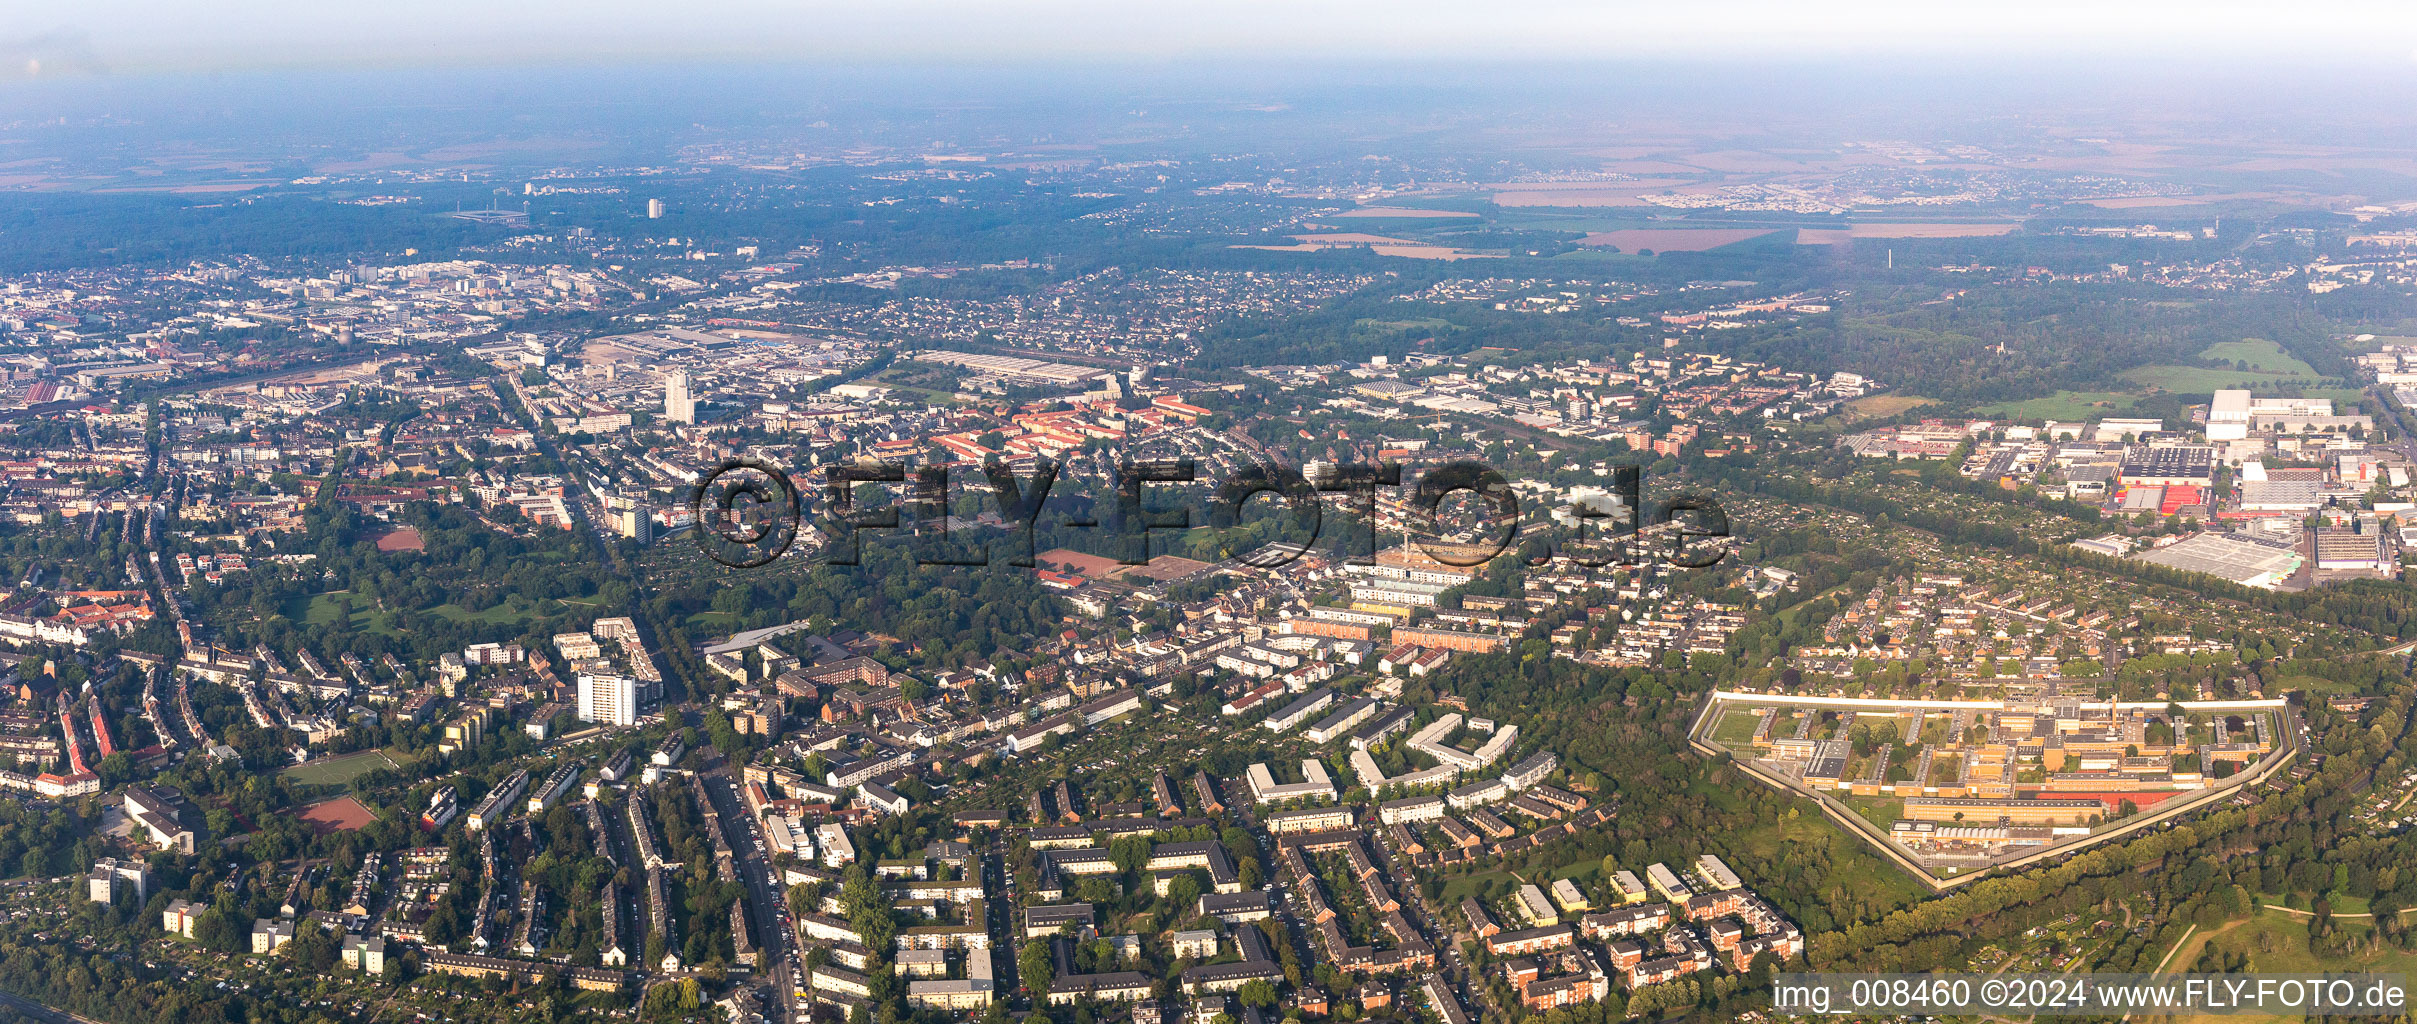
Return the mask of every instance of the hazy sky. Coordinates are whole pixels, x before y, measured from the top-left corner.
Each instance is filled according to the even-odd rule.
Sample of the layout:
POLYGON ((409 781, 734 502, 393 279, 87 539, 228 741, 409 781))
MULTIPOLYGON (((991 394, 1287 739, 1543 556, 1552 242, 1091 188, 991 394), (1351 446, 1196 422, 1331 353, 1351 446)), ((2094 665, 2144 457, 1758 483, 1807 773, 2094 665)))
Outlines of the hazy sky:
POLYGON ((1860 57, 2056 54, 2116 62, 2139 58, 2223 61, 2279 58, 2385 68, 2396 74, 2417 70, 2417 3, 2410 0, 1693 0, 1578 2, 1574 0, 989 0, 790 0, 534 0, 413 0, 401 3, 327 0, 13 0, 0 41, 0 82, 8 77, 298 67, 718 58, 884 61, 967 60, 1010 63, 1085 60, 1326 58, 1335 60, 1672 57, 1860 57))

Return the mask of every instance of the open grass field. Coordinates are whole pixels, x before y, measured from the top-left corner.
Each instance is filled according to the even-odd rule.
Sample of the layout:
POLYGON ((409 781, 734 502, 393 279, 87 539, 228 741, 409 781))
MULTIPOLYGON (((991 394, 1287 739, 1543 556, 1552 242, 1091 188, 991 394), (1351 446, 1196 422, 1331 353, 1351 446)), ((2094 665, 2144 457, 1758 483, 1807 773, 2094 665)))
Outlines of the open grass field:
POLYGON ((1611 247, 1626 252, 1684 252, 1705 251, 1774 234, 1776 229, 1762 228, 1632 228, 1588 233, 1581 241, 1581 245, 1611 247))
POLYGON ((1734 750, 1743 749, 1751 743, 1752 735, 1760 716, 1753 714, 1747 709, 1734 708, 1723 711, 1721 719, 1715 724, 1708 738, 1712 742, 1734 750))
POLYGON ((736 614, 712 611, 695 613, 687 621, 689 625, 711 630, 728 631, 740 620, 736 614))
POLYGON ((1654 257, 1614 251, 1608 249, 1579 247, 1550 258, 1558 261, 1587 263, 1592 264, 1613 264, 1631 262, 1650 262, 1654 257))
POLYGON ((398 635, 391 622, 391 616, 376 609, 373 604, 342 590, 290 599, 283 610, 287 617, 308 626, 327 627, 346 620, 353 629, 390 636, 398 635))
POLYGON ((2181 394, 2198 394, 2226 388, 2269 389, 2279 385, 2299 385, 2320 379, 2312 367, 2284 351, 2279 344, 2267 339, 2246 338, 2239 341, 2218 343, 2200 352, 2201 356, 2244 364, 2250 369, 2162 365, 2138 367, 2121 373, 2126 380, 2181 394))
MULTIPOLYGON (((2366 914, 2371 912, 2370 900, 2346 893, 2327 896, 2336 914, 2366 914)), ((2273 904, 2301 910, 2312 910, 2313 903, 2311 899, 2285 894, 2260 893, 2256 895, 2253 902, 2262 905, 2273 904)))
POLYGON ((474 612, 452 602, 437 606, 429 611, 453 621, 502 625, 522 623, 548 614, 541 603, 530 600, 518 594, 507 595, 505 600, 486 609, 474 612))
POLYGON ((1570 879, 1583 885, 1604 875, 1603 862, 1599 859, 1581 859, 1556 869, 1548 876, 1553 880, 1570 879))
POLYGON ((1438 318, 1412 318, 1392 320, 1380 320, 1372 318, 1359 318, 1352 323, 1352 330, 1356 333, 1379 334, 1390 334, 1414 331, 1431 331, 1447 329, 1452 326, 1449 321, 1438 318))
POLYGON ((1646 207, 1639 195, 1664 191, 1674 187, 1695 184, 1691 178, 1647 178, 1618 182, 1507 183, 1486 186, 1496 190, 1490 198, 1500 207, 1646 207))
POLYGON ((2134 196, 2084 200, 2085 204, 2105 209, 2130 209, 2204 205, 2202 201, 2178 196, 2134 196))
POLYGON ((1501 881, 1513 877, 1506 869, 1469 874, 1447 880, 1442 890, 1442 903, 1446 906, 1455 906, 1459 900, 1480 894, 1501 881))
POLYGON ((1869 419, 1884 419, 1900 415, 1925 405, 1935 404, 1935 400, 1919 396, 1907 395, 1873 395, 1846 402, 1837 417, 1842 422, 1854 422, 1869 419))
POLYGON ((1896 821, 1902 820, 1904 801, 1899 797, 1890 796, 1886 797, 1845 797, 1841 800, 1859 815, 1886 834, 1896 821))
MULTIPOLYGON (((2354 402, 2362 394, 2355 389, 2309 387, 2323 378, 2310 367, 2269 339, 2248 338, 2212 345, 2200 353, 2204 357, 2247 365, 2248 369, 2157 364, 2132 368, 2119 374, 2125 381, 2145 389, 2157 389, 2183 396, 2206 396, 2219 389, 2243 388, 2268 394, 2286 388, 2297 394, 2354 402)), ((1978 413, 2022 420, 2086 420, 2130 413, 2139 394, 2116 391, 2061 391, 2053 395, 1984 407, 1978 413)))
POLYGON ((1504 258, 1499 254, 1470 252, 1447 246, 1421 244, 1399 239, 1382 239, 1377 236, 1357 235, 1292 236, 1304 240, 1292 245, 1233 245, 1228 248, 1284 252, 1322 252, 1330 249, 1363 246, 1374 254, 1406 258, 1448 261, 1504 258))
POLYGON ((344 785, 361 775, 376 769, 400 770, 404 765, 381 750, 370 750, 347 755, 321 759, 286 768, 281 773, 298 783, 310 785, 344 785))
POLYGON ((2315 377, 2315 371, 2309 365, 2284 351, 2279 344, 2267 339, 2248 338, 2235 342, 2224 342, 2211 345, 2200 353, 2203 357, 2244 362, 2255 371, 2315 377))
POLYGON ((2012 233, 2021 226, 2015 223, 1957 223, 1951 222, 1885 223, 1859 223, 1843 229, 1805 229, 1798 234, 1797 243, 1805 245, 1826 245, 1846 243, 1856 240, 1921 239, 1977 237, 1996 237, 2012 233))
MULTIPOLYGON (((400 635, 391 612, 377 609, 369 602, 341 590, 289 600, 282 610, 287 617, 310 626, 326 627, 348 618, 353 629, 390 636, 400 635)), ((451 601, 426 610, 431 613, 458 622, 508 626, 530 622, 559 612, 559 602, 538 602, 516 594, 486 609, 474 611, 451 601)))
POLYGON ((2001 403, 1976 410, 1982 414, 2026 421, 2051 419, 2062 420, 2084 420, 2102 418, 2129 412, 2137 397, 2127 392, 2092 392, 2060 391, 2053 395, 2016 402, 2001 403))
MULTIPOLYGON (((1830 864, 1855 865, 1854 871, 1842 870, 1837 876, 1839 884, 1868 895, 1874 902, 1892 906, 1910 905, 1928 894, 1924 887, 1819 813, 1808 805, 1794 821, 1782 821, 1738 836, 1732 844, 1733 857, 1724 856, 1732 863, 1780 863, 1784 848, 1802 849, 1803 844, 1812 844, 1823 850, 1830 864)), ((1789 850, 1784 856, 1802 856, 1789 850)))
MULTIPOLYGON (((2336 920, 2336 926, 2353 938, 2348 957, 2319 956, 2309 949, 2307 918, 2260 908, 2248 917, 2194 933, 2167 962, 2163 973, 2189 973, 2209 949, 2247 958, 2246 972, 2312 974, 2362 972, 2407 974, 2417 970, 2417 954, 2389 946, 2367 951, 2363 939, 2372 927, 2363 919, 2336 920)), ((2244 1015, 2174 1019, 2233 1022, 2301 1020, 2305 1018, 2244 1015)))
POLYGON ((290 602, 285 610, 289 618, 295 618, 307 625, 321 626, 332 625, 342 617, 351 613, 347 591, 333 591, 290 602))
POLYGON ((2274 384, 2292 382, 2303 378, 2242 372, 2236 370, 2164 365, 2153 365, 2124 370, 2120 375, 2124 380, 2178 394, 2201 395, 2224 389, 2260 390, 2262 385, 2270 388, 2274 384))
MULTIPOLYGON (((1719 851, 1732 865, 1763 865, 1779 863, 1783 856, 1802 857, 1807 844, 1822 851, 1828 864, 1854 866, 1855 870, 1840 872, 1838 884, 1860 893, 1875 904, 1893 907, 1911 905, 1927 892, 1907 874, 1888 865, 1880 856, 1807 804, 1797 816, 1731 836, 1731 846, 1719 851)), ((1512 877, 1508 871, 1496 870, 1456 877, 1446 881, 1441 898, 1447 907, 1512 877)), ((1689 788, 1689 793, 1729 812, 1741 806, 1738 792, 1700 780, 1689 788)), ((1554 871, 1541 882, 1566 876, 1586 881, 1600 874, 1600 858, 1581 861, 1554 871)), ((1643 864, 1620 864, 1624 868, 1642 873, 1643 864)), ((1751 869, 1741 868, 1750 886, 1754 882, 1751 869)))
POLYGON ((905 366, 895 367, 872 376, 863 383, 913 394, 928 402, 955 405, 955 392, 920 386, 910 382, 923 376, 931 367, 926 364, 910 363, 905 366))
POLYGON ((1334 215, 1335 219, 1356 218, 1387 219, 1391 218, 1408 219, 1443 219, 1478 218, 1478 213, 1454 210, 1396 207, 1365 207, 1334 215))
POLYGON ((2299 690, 2317 694, 2348 693, 2355 691, 2354 687, 2312 675, 2304 674, 2291 674, 2281 677, 2277 689, 2282 691, 2299 690))

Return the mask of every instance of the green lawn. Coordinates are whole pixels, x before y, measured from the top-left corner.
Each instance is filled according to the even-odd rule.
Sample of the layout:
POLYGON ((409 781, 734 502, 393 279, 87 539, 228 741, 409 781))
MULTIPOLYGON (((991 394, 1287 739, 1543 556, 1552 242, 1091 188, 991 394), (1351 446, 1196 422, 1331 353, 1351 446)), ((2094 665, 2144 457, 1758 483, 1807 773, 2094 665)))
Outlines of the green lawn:
POLYGON ((1587 883, 1599 878, 1603 873, 1603 865, 1601 859, 1583 859, 1554 870, 1549 876, 1551 880, 1570 879, 1580 883, 1582 888, 1587 883))
POLYGON ((457 622, 468 622, 495 625, 506 625, 523 623, 547 614, 541 605, 518 594, 511 594, 503 601, 483 611, 472 612, 458 604, 450 602, 433 608, 431 612, 457 622))
POLYGON ((392 624, 390 615, 376 610, 370 602, 356 599, 345 590, 289 600, 283 611, 289 617, 310 626, 330 627, 341 618, 348 618, 353 629, 393 636, 398 634, 392 624))
MULTIPOLYGON (((2372 911, 2367 899, 2344 893, 2326 896, 2333 904, 2333 911, 2338 914, 2363 914, 2372 911)), ((2275 904, 2303 910, 2313 910, 2312 900, 2298 898, 2288 894, 2257 894, 2253 901, 2258 904, 2275 904)))
POLYGON ((2279 386, 2300 384, 2317 379, 2313 375, 2281 374, 2171 365, 2135 367, 2120 374, 2125 380, 2184 395, 2207 394, 2224 389, 2245 389, 2255 391, 2271 391, 2279 386))
POLYGON ((2319 376, 2311 366, 2287 353, 2279 344, 2268 339, 2248 338, 2240 341, 2213 344, 2199 354, 2204 357, 2246 364, 2249 369, 2162 365, 2133 368, 2120 374, 2127 380, 2181 394, 2211 393, 2216 390, 2230 388, 2264 390, 2317 380, 2319 376))
POLYGON ((1513 876, 1507 871, 1498 870, 1471 874, 1450 879, 1443 885, 1441 901, 1444 906, 1454 906, 1462 899, 1475 896, 1504 880, 1510 880, 1513 876))
POLYGON ((1936 404, 1936 400, 1914 395, 1874 395, 1849 401, 1843 408, 1848 419, 1885 418, 1896 416, 1924 405, 1936 404))
MULTIPOLYGON (((2213 948, 2247 958, 2246 972, 2266 974, 2308 974, 2358 972, 2408 974, 2417 972, 2417 954, 2385 943, 2373 952, 2365 951, 2363 938, 2373 927, 2367 919, 2335 919, 2335 926, 2354 938, 2347 956, 2322 956, 2310 950, 2306 918, 2262 908, 2189 948, 2167 965, 2167 972, 2189 972, 2206 949, 2213 948)), ((2233 1020, 2300 1019, 2286 1018, 2237 1017, 2233 1020)))
POLYGON ((1743 750, 1751 744, 1753 732, 1761 717, 1744 708, 1729 708, 1722 711, 1722 716, 1712 730, 1709 738, 1711 742, 1735 750, 1743 750))
POLYGON ((405 765, 381 750, 371 750, 285 768, 281 773, 298 783, 312 785, 344 785, 361 775, 380 768, 399 770, 405 765))
POLYGON ((1725 812, 1737 812, 1742 806, 1742 802, 1734 789, 1711 784, 1709 779, 1699 778, 1689 786, 1688 791, 1690 795, 1709 802, 1725 812))
POLYGON ((346 610, 347 591, 336 591, 307 597, 290 599, 282 610, 288 618, 300 621, 307 625, 332 625, 346 610))
POLYGON ((2212 345, 2200 353, 2202 357, 2246 362, 2252 369, 2263 372, 2312 377, 2317 375, 2312 367, 2283 350, 2278 343, 2263 338, 2249 338, 2234 342, 2225 342, 2212 345))
POLYGON ((1416 330, 1437 330, 1451 327, 1450 322, 1439 318, 1416 318, 1397 320, 1380 320, 1372 318, 1358 318, 1351 327, 1356 332, 1393 333, 1416 330))
POLYGON ((1845 804, 1885 834, 1895 822, 1903 819, 1903 798, 1889 796, 1885 797, 1840 797, 1845 804))
POLYGON ((1856 837, 1850 835, 1809 805, 1801 805, 1803 813, 1793 820, 1782 820, 1737 836, 1733 850, 1741 856, 1729 859, 1731 863, 1779 863, 1784 857, 1800 857, 1805 843, 1823 850, 1829 863, 1855 863, 1859 870, 1838 872, 1836 884, 1864 895, 1872 904, 1892 907, 1909 905, 1929 894, 1913 877, 1894 867, 1856 837))
MULTIPOLYGON (((346 591, 336 591, 289 600, 281 612, 289 618, 308 626, 329 627, 343 617, 348 617, 354 630, 399 636, 391 612, 377 610, 367 600, 355 598, 346 591)), ((538 602, 514 593, 498 604, 474 613, 458 603, 448 602, 426 610, 456 622, 492 625, 516 625, 560 614, 559 602, 538 602)))
POLYGON ((2349 692, 2352 688, 2325 678, 2304 674, 2288 674, 2280 678, 2277 685, 2279 690, 2301 690, 2320 694, 2349 692))
POLYGON ((2054 395, 2017 402, 2002 403, 1977 410, 1982 414, 2023 421, 2042 420, 2086 420, 2121 414, 2131 409, 2136 396, 2126 392, 2090 392, 2060 391, 2054 395))
POLYGON ((1559 254, 1551 259, 1575 262, 1652 262, 1656 257, 1620 252, 1612 252, 1598 248, 1582 247, 1559 254))

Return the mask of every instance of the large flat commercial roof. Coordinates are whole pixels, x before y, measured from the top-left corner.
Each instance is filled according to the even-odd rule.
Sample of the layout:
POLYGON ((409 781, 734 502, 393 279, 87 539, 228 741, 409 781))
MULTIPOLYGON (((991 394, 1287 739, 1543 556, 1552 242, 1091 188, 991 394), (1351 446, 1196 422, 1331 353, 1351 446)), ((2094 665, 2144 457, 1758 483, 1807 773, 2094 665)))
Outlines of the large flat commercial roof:
POLYGON ((2164 547, 2132 556, 2142 562, 2211 575, 2247 585, 2268 586, 2295 571, 2303 559, 2288 543, 2258 539, 2238 534, 2203 533, 2164 547))

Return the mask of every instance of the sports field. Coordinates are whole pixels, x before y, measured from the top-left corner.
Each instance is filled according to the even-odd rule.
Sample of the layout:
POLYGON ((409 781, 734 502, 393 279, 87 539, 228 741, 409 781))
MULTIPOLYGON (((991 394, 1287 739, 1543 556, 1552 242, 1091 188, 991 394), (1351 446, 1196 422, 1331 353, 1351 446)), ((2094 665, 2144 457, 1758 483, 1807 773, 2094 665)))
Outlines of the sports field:
POLYGON ((361 775, 376 769, 400 770, 402 765, 381 750, 370 750, 347 755, 320 759, 286 768, 281 774, 299 783, 314 785, 344 785, 361 775))
POLYGON ((316 832, 322 834, 338 831, 351 831, 366 827, 375 821, 375 815, 368 807, 353 797, 346 796, 311 804, 301 809, 298 817, 316 832))

